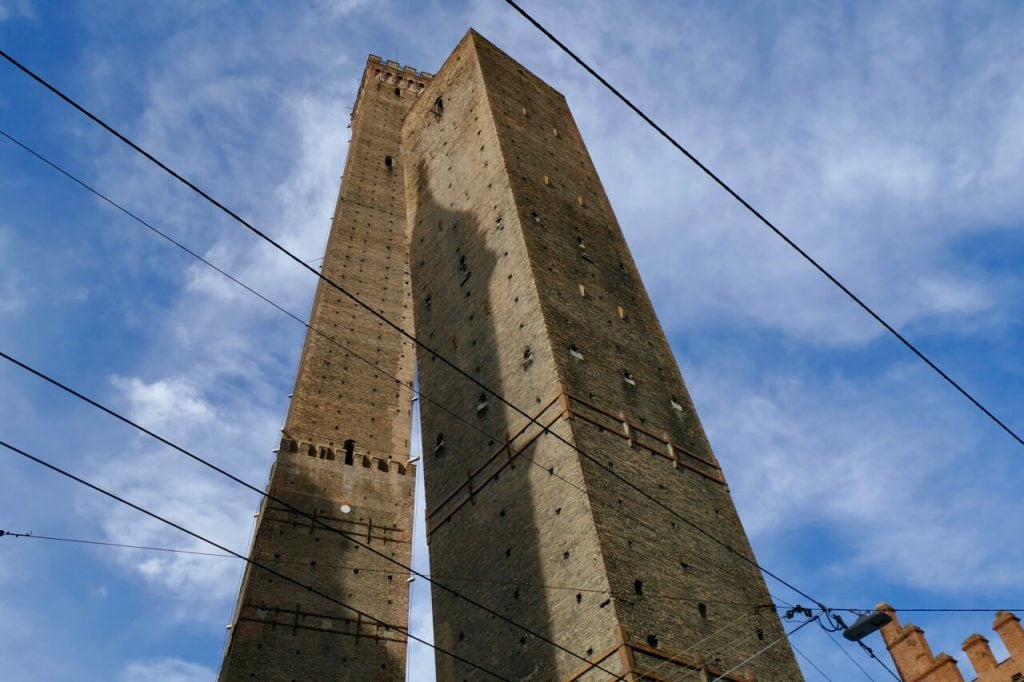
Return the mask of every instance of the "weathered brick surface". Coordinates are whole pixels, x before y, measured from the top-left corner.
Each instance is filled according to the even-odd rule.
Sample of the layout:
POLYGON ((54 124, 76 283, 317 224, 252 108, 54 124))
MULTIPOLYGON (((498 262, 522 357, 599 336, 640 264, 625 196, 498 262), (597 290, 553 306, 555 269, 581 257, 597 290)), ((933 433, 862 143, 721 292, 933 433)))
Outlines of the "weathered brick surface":
MULTIPOLYGON (((749 558, 752 554, 722 476, 610 206, 563 97, 472 31, 460 44, 405 118, 402 148, 411 239, 415 321, 419 338, 545 425, 567 441, 749 558)), ((701 660, 714 670, 726 671, 783 635, 775 612, 758 612, 748 605, 772 602, 758 571, 555 438, 528 427, 528 418, 504 405, 427 352, 419 352, 419 375, 423 390, 446 408, 422 404, 431 567, 434 574, 492 581, 457 583, 460 590, 585 658, 596 658, 623 640, 638 643, 632 663, 618 653, 599 662, 606 671, 657 669, 666 680, 694 672, 679 662, 701 660), (539 583, 578 589, 540 589, 539 583)), ((436 641, 513 679, 557 679, 579 672, 583 662, 435 588, 433 592, 436 641)), ((799 680, 799 669, 785 641, 741 667, 763 680, 799 680)), ((483 679, 480 674, 439 654, 439 680, 483 679)), ((593 670, 574 679, 607 680, 607 673, 593 670)))
MULTIPOLYGON (((329 285, 319 283, 309 323, 320 332, 307 334, 281 444, 268 489, 288 503, 404 563, 410 562, 414 471, 406 462, 409 450, 411 394, 394 380, 411 384, 415 354, 407 341, 329 285)), ((252 551, 252 558, 371 615, 372 621, 257 568, 246 571, 220 676, 222 680, 404 680, 406 637, 396 629, 407 626, 408 582, 394 564, 274 503, 261 506, 252 551)), ((323 273, 393 321, 411 327, 410 297, 403 178, 399 149, 401 120, 430 77, 370 57, 352 116, 352 141, 322 269, 323 273)))

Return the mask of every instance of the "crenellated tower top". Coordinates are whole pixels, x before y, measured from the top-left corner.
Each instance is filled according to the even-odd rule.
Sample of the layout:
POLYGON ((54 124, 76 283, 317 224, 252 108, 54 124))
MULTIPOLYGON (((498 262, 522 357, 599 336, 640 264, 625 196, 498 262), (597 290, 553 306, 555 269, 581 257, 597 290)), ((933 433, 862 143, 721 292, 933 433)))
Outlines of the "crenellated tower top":
POLYGON ((352 118, 356 118, 365 88, 372 87, 382 88, 391 86, 396 96, 411 96, 418 97, 432 78, 434 74, 424 71, 420 71, 409 65, 404 66, 393 60, 383 60, 380 56, 369 54, 361 83, 352 111, 352 118))

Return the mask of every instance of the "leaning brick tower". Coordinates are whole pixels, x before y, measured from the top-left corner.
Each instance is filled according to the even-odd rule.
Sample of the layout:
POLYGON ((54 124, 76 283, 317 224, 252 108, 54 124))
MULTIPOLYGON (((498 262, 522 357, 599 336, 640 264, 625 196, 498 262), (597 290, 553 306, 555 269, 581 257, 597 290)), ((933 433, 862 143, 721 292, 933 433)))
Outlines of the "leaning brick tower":
MULTIPOLYGON (((753 556, 727 487, 593 165, 563 97, 471 30, 410 109, 401 130, 417 337, 531 416, 531 420, 500 402, 428 352, 419 352, 419 378, 425 394, 460 416, 459 420, 427 403, 421 405, 431 570, 448 584, 584 658, 573 657, 443 591, 433 590, 436 643, 511 679, 558 680, 659 679, 793 680, 802 678, 788 643, 767 646, 785 635, 775 611, 756 607, 772 603, 759 571, 650 500, 652 496, 752 560, 753 556)), ((478 672, 438 654, 438 680, 483 679, 478 672)))
MULTIPOLYGON (((251 552, 252 558, 357 608, 377 620, 369 620, 261 570, 246 568, 219 679, 224 680, 404 680, 408 600, 408 582, 394 564, 345 539, 348 535, 408 565, 411 553, 414 468, 408 461, 414 352, 409 342, 322 280, 317 290, 286 421, 268 485, 269 492, 309 515, 297 514, 270 501, 261 506, 251 552), (345 536, 324 529, 318 521, 340 530, 345 536)), ((396 323, 411 328, 410 289, 400 134, 402 119, 429 81, 431 75, 370 55, 351 117, 352 137, 322 268, 327 276, 396 323)))

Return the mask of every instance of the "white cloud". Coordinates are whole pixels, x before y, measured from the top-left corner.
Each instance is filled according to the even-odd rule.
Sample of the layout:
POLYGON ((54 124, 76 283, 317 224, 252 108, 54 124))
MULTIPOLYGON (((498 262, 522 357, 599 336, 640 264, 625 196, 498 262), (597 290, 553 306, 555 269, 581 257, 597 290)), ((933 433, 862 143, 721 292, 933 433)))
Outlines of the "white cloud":
POLYGON ((334 20, 345 17, 362 10, 370 6, 385 6, 389 4, 380 0, 316 0, 315 6, 318 10, 323 12, 328 18, 334 20))
MULTIPOLYGON (((247 551, 256 496, 171 451, 147 452, 136 445, 137 450, 129 457, 114 455, 98 466, 91 477, 99 484, 138 505, 243 555, 247 551)), ((243 564, 237 559, 125 549, 110 552, 109 558, 168 598, 174 605, 164 616, 172 621, 198 622, 211 625, 223 620, 236 591, 243 564)), ((133 509, 91 496, 82 496, 78 504, 80 511, 96 519, 106 540, 118 543, 217 553, 218 549, 144 515, 133 509)))
POLYGON ((201 388, 190 380, 178 377, 147 383, 136 377, 115 377, 111 380, 115 387, 122 391, 130 406, 129 413, 132 419, 150 428, 159 431, 173 425, 203 423, 216 419, 216 411, 203 397, 201 388))
POLYGON ((969 465, 997 434, 971 428, 975 417, 951 394, 932 390, 934 378, 912 367, 894 370, 871 381, 854 383, 842 378, 825 379, 802 376, 786 381, 764 379, 755 386, 739 378, 737 369, 720 365, 701 368, 694 390, 703 404, 702 416, 730 480, 733 494, 749 534, 769 546, 783 533, 806 532, 823 524, 841 555, 815 557, 809 564, 825 565, 836 576, 879 575, 892 584, 939 593, 985 594, 1013 588, 1024 579, 1024 554, 1012 549, 1015 530, 1002 523, 1002 510, 1014 504, 1015 492, 1005 479, 1000 459, 991 451, 985 468, 969 465))
POLYGON ((119 682, 209 682, 215 679, 216 675, 215 671, 207 667, 177 658, 162 658, 153 660, 133 661, 125 666, 118 678, 119 682))
POLYGON ((37 17, 34 0, 4 0, 0 2, 0 21, 21 18, 35 20, 37 17))
POLYGON ((15 249, 15 236, 13 230, 6 225, 0 223, 0 315, 12 315, 21 311, 25 308, 28 300, 28 294, 23 277, 18 268, 14 267, 15 249))
MULTIPOLYGON (((1012 77, 1024 64, 1001 22, 1020 28, 1021 16, 997 20, 969 12, 964 32, 941 31, 941 17, 898 5, 870 8, 847 17, 838 7, 785 15, 769 11, 752 26, 742 12, 727 22, 705 7, 686 13, 633 13, 626 24, 617 20, 615 5, 595 5, 582 12, 570 7, 537 7, 539 17, 699 157, 849 286, 899 327, 938 317, 978 323, 972 314, 1013 297, 1005 282, 991 281, 982 273, 949 272, 957 240, 966 233, 1017 220, 1024 200, 1012 187, 1024 180, 1023 85, 1012 77), (936 296, 931 284, 940 279, 970 293, 951 305, 949 296, 936 296), (955 69, 945 69, 943 55, 964 54, 955 69), (991 40, 973 39, 975 28, 991 40)), ((865 343, 885 332, 836 292, 835 288, 593 81, 533 30, 507 30, 505 11, 483 7, 484 30, 566 94, 668 329, 686 330, 710 324, 743 324, 781 331, 804 342, 845 345, 865 343), (662 244, 673 242, 676 258, 666 258, 662 244)))
MULTIPOLYGON (((713 8, 652 9, 621 20, 615 3, 537 7, 538 13, 617 84, 896 324, 955 330, 966 337, 1005 322, 1015 283, 957 267, 956 241, 981 229, 1007 229, 1019 219, 1024 148, 1024 101, 1017 15, 948 34, 900 5, 868 9, 848 20, 826 6, 751 26, 749 15, 720 17, 713 8)), ((810 372, 791 381, 762 378, 785 375, 784 360, 750 367, 732 358, 713 358, 687 374, 752 536, 769 551, 791 552, 788 536, 820 531, 838 556, 801 557, 792 567, 834 587, 866 574, 892 584, 971 596, 1020 584, 1022 563, 990 510, 1015 505, 1008 470, 958 466, 990 446, 976 425, 943 401, 926 402, 919 416, 903 409, 935 391, 901 369, 873 380, 862 366, 835 378, 810 372)), ((304 258, 321 255, 345 149, 347 114, 362 69, 356 30, 329 36, 320 28, 372 5, 355 1, 319 4, 304 17, 207 12, 200 21, 168 11, 166 37, 132 60, 98 31, 83 88, 128 122, 132 135, 304 258)), ((387 55, 399 33, 403 49, 438 57, 415 65, 435 71, 463 25, 473 24, 567 95, 667 328, 684 341, 709 329, 787 336, 797 356, 821 344, 859 352, 880 331, 529 27, 497 2, 477 2, 462 16, 430 9, 407 17, 415 32, 378 33, 370 50, 387 55)), ((176 274, 152 299, 155 311, 137 325, 145 339, 128 350, 111 383, 133 417, 262 486, 303 331, 198 264, 168 267, 168 249, 143 232, 119 239, 114 266, 176 274)), ((116 198, 301 316, 307 312, 314 279, 188 194, 118 151, 96 158, 100 189, 118 188, 116 198)), ((91 475, 121 494, 241 551, 247 547, 256 496, 149 442, 126 438, 84 456, 91 475)), ((220 638, 238 584, 239 561, 158 554, 111 552, 111 565, 172 605, 144 609, 152 622, 175 621, 220 638)), ((208 547, 126 510, 81 497, 78 517, 94 520, 107 540, 208 551, 208 547)), ((121 679, 212 679, 213 671, 179 659, 146 659, 128 664, 121 679)), ((417 580, 412 597, 412 627, 429 639, 428 593, 417 580)), ((410 679, 432 680, 432 651, 411 646, 410 679)), ((0 307, 25 298, 23 281, 6 288, 0 274, 0 307)), ((827 643, 814 653, 843 670, 850 664, 827 643)), ((374 3, 389 22, 401 8, 374 3)), ((417 566, 424 570, 422 541, 417 541, 417 566)))

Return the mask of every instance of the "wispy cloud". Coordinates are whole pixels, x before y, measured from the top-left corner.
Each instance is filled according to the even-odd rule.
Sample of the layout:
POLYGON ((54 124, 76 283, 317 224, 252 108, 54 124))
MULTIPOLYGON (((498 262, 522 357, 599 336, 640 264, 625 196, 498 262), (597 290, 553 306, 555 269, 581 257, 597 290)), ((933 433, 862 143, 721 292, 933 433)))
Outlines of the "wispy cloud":
POLYGON ((22 18, 34 20, 37 16, 34 0, 3 0, 0 4, 0 21, 22 18))
MULTIPOLYGON (((321 255, 346 148, 347 118, 366 51, 387 55, 396 44, 413 65, 433 71, 471 23, 566 94, 687 375, 751 536, 762 555, 827 593, 876 600, 883 589, 947 599, 1012 593, 1024 564, 997 513, 1015 503, 1016 470, 999 441, 928 378, 879 349, 879 329, 502 4, 480 0, 455 9, 353 0, 239 13, 208 8, 111 6, 109 21, 78 17, 78 91, 136 139, 306 259, 321 255)), ((920 335, 991 395, 1011 406, 1024 370, 1015 359, 1022 281, 1007 268, 962 260, 963 243, 1017 234, 1024 205, 1024 95, 1020 8, 954 7, 955 21, 912 5, 741 8, 724 13, 715 4, 651 5, 640 13, 611 2, 530 7, 573 46, 894 323, 920 335)), ((73 373, 121 410, 258 485, 264 482, 303 335, 301 328, 135 226, 85 208, 79 232, 106 246, 96 271, 77 272, 72 265, 100 260, 47 243, 39 251, 60 256, 42 305, 33 302, 32 269, 5 262, 0 270, 0 314, 39 317, 0 333, 44 354, 81 358, 73 373), (73 302, 95 325, 51 311, 57 301, 73 302), (97 286, 98 269, 126 275, 122 289, 97 286)), ((93 130, 77 130, 61 141, 102 189, 302 316, 308 311, 314 279, 93 130)), ((93 427, 91 414, 46 434, 76 466, 112 489, 243 552, 247 546, 257 497, 136 435, 93 427)), ((162 632, 206 633, 203 657, 192 662, 145 652, 126 666, 97 668, 91 679, 211 680, 241 568, 234 560, 123 552, 100 553, 90 589, 109 586, 111 604, 128 586, 148 595, 135 609, 162 632)), ((206 550, 199 543, 85 493, 69 496, 41 487, 21 512, 43 510, 111 541, 206 550)), ((28 406, 0 394, 9 422, 42 423, 51 405, 28 406)), ((851 666, 823 637, 802 634, 814 658, 844 671, 851 666)), ((428 592, 418 580, 412 596, 412 626, 429 637, 428 592)), ((433 653, 413 647, 412 680, 431 679, 433 653)), ((32 15, 32 4, 0 0, 0 20, 32 15)), ((16 234, 0 229, 0 260, 15 259, 16 234)), ((68 679, 67 671, 42 661, 31 679, 68 679)), ((5 480, 27 490, 35 482, 4 464, 5 480)), ((937 637, 948 631, 951 651, 967 632, 935 627, 937 637)), ((7 571, 0 578, 20 586, 28 573, 7 571)), ((422 539, 416 544, 418 568, 425 569, 422 539)))
POLYGON ((215 670, 177 658, 162 658, 153 660, 134 661, 125 666, 118 678, 118 682, 210 682, 216 678, 215 670))
POLYGON ((26 305, 28 298, 28 294, 23 276, 14 265, 13 259, 17 257, 17 250, 14 244, 15 236, 12 230, 6 225, 0 223, 0 315, 12 315, 22 310, 26 305))
POLYGON ((866 383, 803 374, 781 381, 766 378, 756 384, 741 380, 734 369, 721 365, 702 367, 694 391, 702 397, 704 421, 725 464, 748 533, 767 545, 786 533, 816 533, 826 527, 835 545, 814 558, 808 565, 828 566, 833 575, 855 576, 873 573, 896 585, 933 592, 985 595, 1015 587, 1024 577, 1024 553, 1012 550, 1014 529, 1002 522, 1004 509, 1014 504, 1015 493, 1004 477, 1010 459, 989 455, 985 467, 975 465, 993 434, 972 430, 973 416, 950 394, 929 395, 933 377, 912 367, 898 368, 866 383))

